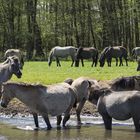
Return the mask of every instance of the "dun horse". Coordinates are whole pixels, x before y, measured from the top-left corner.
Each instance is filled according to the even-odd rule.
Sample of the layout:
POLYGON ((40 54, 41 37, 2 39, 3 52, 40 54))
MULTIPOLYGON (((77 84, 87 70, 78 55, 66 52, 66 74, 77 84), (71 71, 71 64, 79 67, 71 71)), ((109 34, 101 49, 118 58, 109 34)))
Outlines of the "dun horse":
POLYGON ((20 66, 22 70, 23 68, 24 62, 23 55, 19 49, 8 49, 5 53, 5 58, 9 57, 10 56, 17 56, 18 57, 20 61, 20 66))
POLYGON ((123 66, 122 58, 124 58, 126 62, 126 66, 128 66, 127 57, 127 52, 126 48, 125 48, 121 46, 112 46, 114 47, 109 47, 105 48, 101 54, 99 61, 100 62, 100 66, 103 67, 105 63, 105 59, 107 59, 108 66, 111 67, 112 58, 115 58, 116 60, 116 66, 118 66, 118 57, 120 61, 120 62, 119 66, 123 66))
POLYGON ((136 47, 132 49, 132 57, 133 57, 137 60, 140 55, 140 47, 136 47))
POLYGON ((72 46, 68 46, 64 47, 57 46, 53 48, 52 49, 49 54, 48 60, 48 64, 50 67, 53 59, 54 57, 56 60, 56 62, 57 66, 61 66, 59 59, 60 58, 68 58, 66 57, 70 56, 72 60, 72 62, 71 66, 73 66, 75 59, 75 55, 77 50, 78 49, 72 46))
MULTIPOLYGON (((14 57, 8 57, 6 61, 0 64, 0 91, 1 89, 1 84, 4 82, 8 81, 12 76, 14 74, 19 78, 21 78, 22 72, 21 74, 19 60, 17 57, 13 56, 14 57)), ((1 98, 1 93, 0 96, 1 98)))
POLYGON ((92 66, 91 64, 92 68, 94 65, 96 67, 97 66, 98 58, 98 50, 96 48, 92 47, 88 48, 84 48, 80 47, 77 51, 75 65, 77 67, 79 67, 79 63, 80 59, 83 67, 84 66, 84 62, 82 61, 85 59, 92 59, 92 66))
POLYGON ((98 89, 100 90, 94 90, 94 91, 90 93, 89 100, 92 103, 97 105, 97 108, 102 117, 104 122, 105 128, 111 130, 112 128, 112 118, 113 118, 117 120, 126 120, 132 118, 134 123, 135 129, 138 132, 140 132, 140 112, 139 108, 140 104, 140 91, 128 91, 116 92, 112 92, 108 90, 104 90, 98 89))
POLYGON ((89 94, 89 90, 91 86, 99 87, 99 85, 97 81, 93 79, 91 79, 87 77, 80 77, 74 80, 70 78, 65 80, 65 82, 71 85, 75 90, 75 91, 77 98, 77 103, 79 103, 79 104, 76 109, 77 119, 77 123, 80 124, 81 124, 81 120, 80 115, 82 109, 85 103, 88 98, 89 94), (82 85, 84 86, 81 86, 82 85))
POLYGON ((48 116, 49 113, 53 116, 57 116, 57 125, 60 125, 62 117, 61 116, 62 113, 66 113, 65 114, 63 121, 63 125, 64 127, 66 123, 70 117, 70 111, 72 107, 76 107, 76 103, 79 102, 79 107, 78 105, 77 112, 78 120, 79 120, 81 108, 83 105, 81 102, 86 99, 88 95, 88 91, 89 83, 87 80, 81 80, 76 79, 71 86, 69 84, 65 83, 58 84, 49 86, 35 85, 20 83, 5 83, 3 84, 3 88, 1 106, 6 107, 7 107, 8 104, 14 97, 19 99, 21 101, 26 105, 32 109, 33 115, 35 123, 35 125, 38 129, 39 126, 37 113, 40 113, 43 117, 49 129, 51 128, 51 125, 48 116))

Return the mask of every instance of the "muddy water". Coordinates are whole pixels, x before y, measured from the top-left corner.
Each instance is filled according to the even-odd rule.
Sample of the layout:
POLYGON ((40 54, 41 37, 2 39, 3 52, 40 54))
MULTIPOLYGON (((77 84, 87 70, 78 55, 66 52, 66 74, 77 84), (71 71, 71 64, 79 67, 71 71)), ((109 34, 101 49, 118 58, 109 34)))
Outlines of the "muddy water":
POLYGON ((104 128, 102 120, 100 117, 86 116, 82 116, 82 121, 83 123, 82 127, 77 126, 76 123, 76 117, 74 116, 71 117, 70 121, 68 121, 66 129, 61 128, 57 129, 56 123, 56 119, 53 117, 50 118, 52 126, 52 130, 46 130, 46 126, 42 118, 40 116, 39 119, 40 127, 41 127, 39 131, 35 131, 34 128, 34 123, 32 117, 32 116, 25 117, 15 116, 14 117, 8 116, 1 116, 0 119, 0 140, 76 140, 126 140, 139 140, 140 138, 140 134, 134 132, 134 128, 133 124, 131 120, 120 122, 113 120, 113 130, 111 131, 106 131, 104 128))

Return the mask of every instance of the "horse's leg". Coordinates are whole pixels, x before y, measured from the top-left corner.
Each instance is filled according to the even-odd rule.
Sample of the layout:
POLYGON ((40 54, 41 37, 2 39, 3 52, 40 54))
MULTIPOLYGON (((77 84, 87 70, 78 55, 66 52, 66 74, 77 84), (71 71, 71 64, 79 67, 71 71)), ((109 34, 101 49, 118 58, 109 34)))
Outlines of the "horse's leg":
POLYGON ((74 61, 75 60, 73 56, 71 56, 72 62, 71 67, 73 67, 74 61))
POLYGON ((58 66, 62 67, 61 66, 60 62, 57 56, 56 58, 57 66, 58 66))
POLYGON ((128 61, 126 56, 125 60, 126 62, 126 66, 128 66, 128 61))
POLYGON ((95 61, 93 57, 92 58, 92 63, 91 67, 93 67, 95 61))
POLYGON ((66 123, 70 118, 70 112, 73 106, 71 106, 73 105, 69 106, 65 113, 63 121, 63 126, 64 128, 66 123))
POLYGON ((47 129, 50 130, 52 128, 50 123, 48 115, 42 115, 42 116, 44 120, 47 125, 47 129))
POLYGON ((63 116, 59 115, 57 117, 57 125, 59 126, 61 123, 62 117, 63 116))
POLYGON ((106 129, 108 130, 112 130, 112 118, 106 113, 107 114, 103 114, 102 116, 104 123, 106 129))
POLYGON ((37 129, 39 128, 38 117, 37 113, 33 112, 32 115, 33 113, 34 122, 37 129))
POLYGON ((135 130, 136 132, 140 132, 140 119, 139 119, 135 117, 133 117, 134 124, 135 126, 135 130))
POLYGON ((86 99, 83 99, 79 104, 77 110, 76 108, 77 119, 77 123, 80 124, 81 124, 81 120, 80 115, 82 109, 86 101, 86 99))
POLYGON ((83 59, 81 59, 82 67, 84 67, 84 64, 83 59))
POLYGON ((119 66, 123 66, 122 59, 120 56, 120 62, 119 66))
POLYGON ((118 58, 116 58, 116 66, 118 66, 118 58))

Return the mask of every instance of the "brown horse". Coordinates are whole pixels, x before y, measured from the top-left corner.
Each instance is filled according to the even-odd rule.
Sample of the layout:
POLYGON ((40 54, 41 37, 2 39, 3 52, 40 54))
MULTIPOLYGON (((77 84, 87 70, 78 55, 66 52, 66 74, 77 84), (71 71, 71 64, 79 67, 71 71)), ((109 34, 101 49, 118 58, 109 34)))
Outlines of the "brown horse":
POLYGON ((79 67, 79 63, 80 59, 83 67, 84 65, 84 64, 83 60, 86 59, 92 59, 92 66, 91 64, 92 68, 94 65, 96 67, 97 66, 98 58, 98 50, 96 48, 92 47, 88 48, 84 48, 80 47, 77 51, 75 63, 76 68, 77 67, 79 67))
POLYGON ((127 52, 126 48, 125 48, 122 46, 115 46, 111 47, 107 47, 103 50, 99 59, 100 65, 102 67, 103 67, 105 63, 105 59, 107 59, 108 66, 111 67, 112 58, 115 58, 116 60, 116 66, 118 66, 118 57, 120 61, 120 62, 119 66, 123 66, 122 58, 124 58, 126 62, 126 66, 128 66, 127 57, 127 52))
POLYGON ((140 112, 139 108, 140 104, 140 91, 128 91, 116 92, 112 92, 109 90, 104 90, 99 89, 95 90, 94 89, 91 93, 90 91, 89 100, 90 102, 97 105, 97 108, 99 112, 102 117, 104 122, 105 128, 111 130, 112 128, 112 118, 116 119, 117 120, 126 120, 132 118, 135 126, 135 130, 138 132, 140 132, 140 112))
POLYGON ((131 76, 127 77, 123 77, 117 78, 111 81, 110 86, 111 90, 118 91, 134 90, 140 90, 140 76, 131 76))

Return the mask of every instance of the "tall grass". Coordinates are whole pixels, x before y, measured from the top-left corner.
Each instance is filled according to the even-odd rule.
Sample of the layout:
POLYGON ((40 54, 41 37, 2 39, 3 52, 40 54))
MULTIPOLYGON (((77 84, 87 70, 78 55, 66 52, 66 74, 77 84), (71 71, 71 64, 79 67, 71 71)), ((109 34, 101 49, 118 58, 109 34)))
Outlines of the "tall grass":
POLYGON ((23 74, 21 79, 17 79, 14 75, 12 78, 13 81, 25 82, 30 83, 36 83, 49 84, 61 82, 65 80, 67 78, 72 78, 74 79, 78 77, 83 76, 94 78, 98 80, 110 80, 118 77, 125 76, 139 75, 140 73, 136 71, 137 65, 137 63, 135 62, 129 62, 129 66, 124 66, 126 65, 119 67, 120 66, 116 67, 115 64, 115 62, 112 63, 112 67, 107 67, 107 64, 102 68, 98 66, 96 67, 91 67, 91 62, 89 61, 84 62, 85 66, 83 68, 80 63, 80 67, 71 67, 71 61, 61 61, 61 67, 56 67, 56 65, 54 61, 51 66, 52 67, 48 67, 48 63, 46 62, 25 62, 25 64, 22 72, 23 74))

